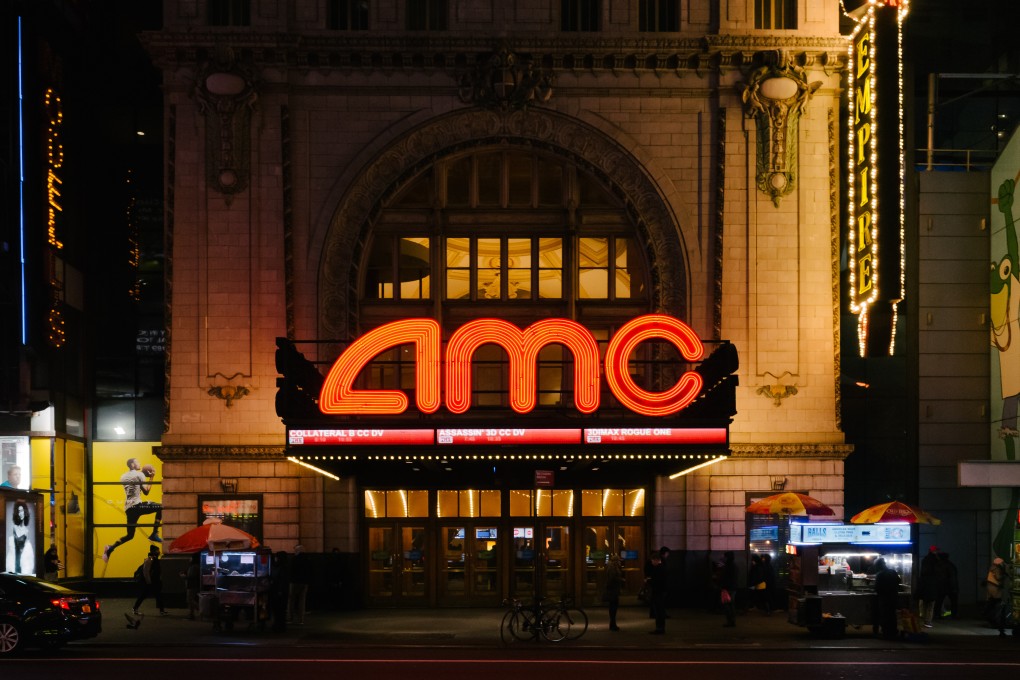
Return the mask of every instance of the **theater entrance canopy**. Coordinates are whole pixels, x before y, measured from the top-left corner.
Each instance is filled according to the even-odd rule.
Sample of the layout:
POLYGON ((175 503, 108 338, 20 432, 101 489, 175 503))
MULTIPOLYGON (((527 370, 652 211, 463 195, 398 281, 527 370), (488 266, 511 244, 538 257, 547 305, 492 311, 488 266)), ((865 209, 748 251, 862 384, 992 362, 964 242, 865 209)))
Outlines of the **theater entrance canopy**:
POLYGON ((677 475, 728 456, 728 428, 735 411, 737 352, 729 342, 704 343, 683 321, 662 314, 647 314, 628 321, 602 342, 576 321, 547 318, 523 328, 499 319, 476 319, 451 332, 443 343, 439 323, 425 317, 383 324, 349 343, 333 343, 335 358, 313 361, 305 355, 321 356, 330 343, 277 340, 278 412, 287 427, 287 454, 295 461, 338 476, 356 475, 361 483, 411 485, 421 488, 448 484, 533 486, 548 474, 555 475, 556 485, 645 483, 655 475, 677 475))

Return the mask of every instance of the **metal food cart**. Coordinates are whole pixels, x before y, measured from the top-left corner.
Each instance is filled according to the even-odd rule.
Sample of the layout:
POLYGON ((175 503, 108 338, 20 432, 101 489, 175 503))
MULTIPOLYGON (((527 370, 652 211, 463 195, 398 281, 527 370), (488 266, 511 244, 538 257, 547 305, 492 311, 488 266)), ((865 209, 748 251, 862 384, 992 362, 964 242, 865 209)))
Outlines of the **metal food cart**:
POLYGON ((875 626, 875 563, 879 557, 885 558, 888 567, 899 573, 901 582, 897 608, 909 608, 913 565, 911 524, 897 524, 851 525, 812 523, 808 524, 791 524, 789 549, 795 568, 791 568, 790 599, 788 614, 790 623, 805 626, 811 631, 837 636, 842 635, 847 625, 855 627, 875 626))
POLYGON ((238 620, 246 620, 249 626, 257 625, 263 628, 269 615, 269 597, 271 558, 271 550, 242 550, 238 551, 202 552, 200 557, 201 589, 199 593, 200 612, 203 618, 212 619, 217 630, 224 626, 230 631, 238 620))

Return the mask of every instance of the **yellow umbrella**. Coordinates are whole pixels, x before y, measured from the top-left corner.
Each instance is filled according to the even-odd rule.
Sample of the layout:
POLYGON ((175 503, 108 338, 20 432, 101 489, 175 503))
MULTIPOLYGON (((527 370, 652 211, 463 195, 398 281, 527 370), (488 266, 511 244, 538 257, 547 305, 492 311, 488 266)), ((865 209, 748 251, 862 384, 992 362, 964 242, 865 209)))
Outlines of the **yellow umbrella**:
POLYGON ((816 516, 832 516, 836 513, 825 504, 807 495, 793 492, 786 492, 766 497, 755 502, 746 508, 745 512, 753 514, 783 514, 803 516, 807 515, 816 516))
POLYGON ((893 501, 876 505, 863 510, 852 517, 849 522, 856 524, 868 524, 897 522, 918 523, 925 523, 935 525, 940 525, 941 521, 929 513, 919 508, 897 501, 893 501))

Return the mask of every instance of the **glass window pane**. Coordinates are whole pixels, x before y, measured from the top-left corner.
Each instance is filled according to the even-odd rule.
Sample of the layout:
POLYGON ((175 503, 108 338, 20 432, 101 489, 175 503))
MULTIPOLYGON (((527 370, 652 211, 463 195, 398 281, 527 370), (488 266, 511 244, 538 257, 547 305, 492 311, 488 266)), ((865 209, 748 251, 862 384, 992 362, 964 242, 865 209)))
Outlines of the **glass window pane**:
POLYGON ((470 243, 468 238, 446 238, 446 262, 447 266, 446 293, 447 299, 466 299, 470 297, 470 243))
POLYGON ((538 489, 535 492, 535 516, 550 516, 552 509, 552 494, 550 490, 538 489))
POLYGON ((519 517, 532 516, 532 490, 511 490, 509 496, 509 512, 510 516, 519 517))
POLYGON ((475 517, 479 516, 478 492, 473 490, 461 490, 459 493, 459 517, 475 517))
POLYGON ((479 498, 480 516, 495 517, 501 516, 501 492, 498 490, 483 490, 479 492, 479 498))
POLYGON ((459 491, 437 490, 436 513, 436 518, 442 518, 455 517, 459 516, 459 491))
POLYGON ((502 260, 501 245, 500 239, 478 239, 477 244, 478 294, 480 299, 500 299, 500 268, 502 260))
POLYGON ((562 239, 556 238, 540 238, 539 243, 539 297, 545 299, 562 299, 562 263, 563 259, 562 246, 562 239))
POLYGON ((369 518, 378 518, 385 517, 386 509, 386 503, 385 492, 365 490, 365 516, 369 518))
POLYGON ((609 239, 602 237, 583 237, 579 239, 579 264, 581 268, 598 267, 609 267, 609 239))
POLYGON ((616 299, 629 299, 631 296, 631 289, 630 276, 628 271, 624 269, 617 269, 615 272, 615 295, 616 299))
POLYGON ((579 286, 578 297, 584 299, 604 299, 608 298, 608 270, 604 269, 582 269, 579 274, 579 286))
POLYGON ((460 299, 470 299, 470 271, 465 269, 463 270, 447 270, 446 293, 446 298, 451 300, 460 299))
POLYGON ((618 516, 624 514, 623 501, 623 489, 605 489, 603 496, 603 516, 618 516))
POLYGON ((625 497, 624 514, 627 516, 639 517, 645 514, 645 489, 629 489, 625 491, 625 497))
POLYGON ((563 370, 560 366, 540 366, 538 373, 538 404, 545 406, 553 406, 561 404, 564 386, 562 382, 563 370))
POLYGON ((604 492, 600 489, 584 489, 581 493, 582 515, 588 517, 594 516, 599 517, 603 515, 602 498, 604 492))
POLYGON ((563 205, 562 172, 562 166, 553 160, 539 157, 538 162, 538 190, 540 206, 558 206, 563 205))
POLYGON ((447 183, 446 194, 447 205, 453 207, 465 207, 469 205, 470 172, 471 162, 470 156, 451 162, 447 168, 446 185, 447 183))
POLYGON ((482 206, 500 206, 501 170, 502 154, 482 154, 477 156, 478 178, 478 203, 482 206))
POLYGON ((555 516, 573 516, 573 506, 574 494, 573 490, 552 490, 552 514, 555 516))
POLYGON ((508 259, 508 299, 531 299, 532 254, 531 250, 532 244, 531 239, 508 239, 507 245, 508 259))
POLYGON ((367 264, 364 292, 364 299, 389 299, 393 297, 393 239, 388 236, 380 236, 374 240, 367 264))
POLYGON ((510 206, 519 207, 530 207, 532 202, 531 196, 532 184, 531 180, 532 166, 532 156, 528 154, 513 153, 508 155, 508 170, 509 202, 510 206))
POLYGON ((401 298, 406 299, 427 299, 430 295, 430 251, 428 238, 401 238, 399 245, 399 266, 401 298))
POLYGON ((406 490, 408 517, 429 517, 428 496, 428 490, 406 490))

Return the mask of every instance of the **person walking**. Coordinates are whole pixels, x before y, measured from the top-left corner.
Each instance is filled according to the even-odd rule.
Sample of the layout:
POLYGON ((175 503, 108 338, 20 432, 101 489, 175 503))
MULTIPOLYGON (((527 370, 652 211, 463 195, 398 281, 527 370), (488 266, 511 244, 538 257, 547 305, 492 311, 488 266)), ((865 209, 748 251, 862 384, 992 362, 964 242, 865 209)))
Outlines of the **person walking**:
POLYGON ((199 592, 201 585, 201 578, 200 555, 197 553, 192 556, 185 574, 183 574, 185 582, 188 611, 188 620, 195 620, 200 612, 199 592))
POLYGON ((288 620, 298 625, 304 625, 307 592, 311 577, 311 563, 307 554, 305 554, 303 545, 296 545, 294 552, 294 558, 291 564, 290 576, 288 620))
POLYGON ((733 551, 725 551, 720 577, 720 600, 726 619, 724 627, 735 627, 735 604, 734 600, 737 588, 737 569, 733 551))
POLYGON ((60 561, 56 545, 52 543, 44 555, 44 579, 52 582, 57 580, 58 576, 58 572, 64 568, 64 564, 60 561))
POLYGON ((272 619, 272 630, 277 633, 286 631, 287 614, 289 599, 290 573, 288 554, 284 551, 278 551, 273 554, 269 594, 270 615, 272 619))
POLYGON ((1010 576, 1003 558, 995 557, 988 571, 986 578, 986 593, 987 599, 985 611, 986 618, 993 627, 998 629, 1000 636, 1006 636, 1005 630, 1011 611, 1011 603, 1009 597, 1011 582, 1010 576))
POLYGON ((762 557, 762 567, 764 578, 765 587, 764 592, 764 599, 767 616, 771 616, 773 609, 785 609, 781 605, 777 606, 775 599, 777 598, 776 587, 776 575, 772 563, 772 556, 768 553, 764 553, 762 557))
POLYGON ((665 634, 667 580, 665 566, 659 552, 652 552, 650 559, 650 565, 647 571, 647 581, 650 597, 650 605, 655 621, 655 629, 650 633, 655 634, 665 634))
POLYGON ((142 580, 140 584, 140 593, 134 604, 132 612, 136 617, 140 615, 139 608, 144 600, 149 597, 153 597, 162 616, 168 615, 163 603, 160 556, 160 549, 154 545, 149 548, 149 553, 142 565, 142 580))
POLYGON ((918 594, 919 614, 924 628, 933 628, 932 622, 939 592, 939 574, 940 570, 938 552, 938 546, 931 545, 928 553, 921 561, 918 582, 918 594))
POLYGON ((941 552, 939 556, 942 567, 940 574, 941 591, 937 605, 942 609, 939 615, 942 618, 959 618, 958 600, 959 592, 959 585, 958 570, 956 566, 951 560, 948 552, 941 552))
POLYGON ((880 626, 882 635, 886 639, 894 639, 898 638, 897 613, 897 602, 901 580, 897 572, 888 567, 885 559, 881 557, 876 560, 875 567, 875 609, 877 613, 877 621, 880 626))
POLYGON ((619 554, 613 552, 609 557, 605 575, 606 579, 603 600, 608 604, 609 622, 609 631, 620 631, 617 623, 617 616, 621 591, 625 580, 623 575, 622 566, 619 554))

